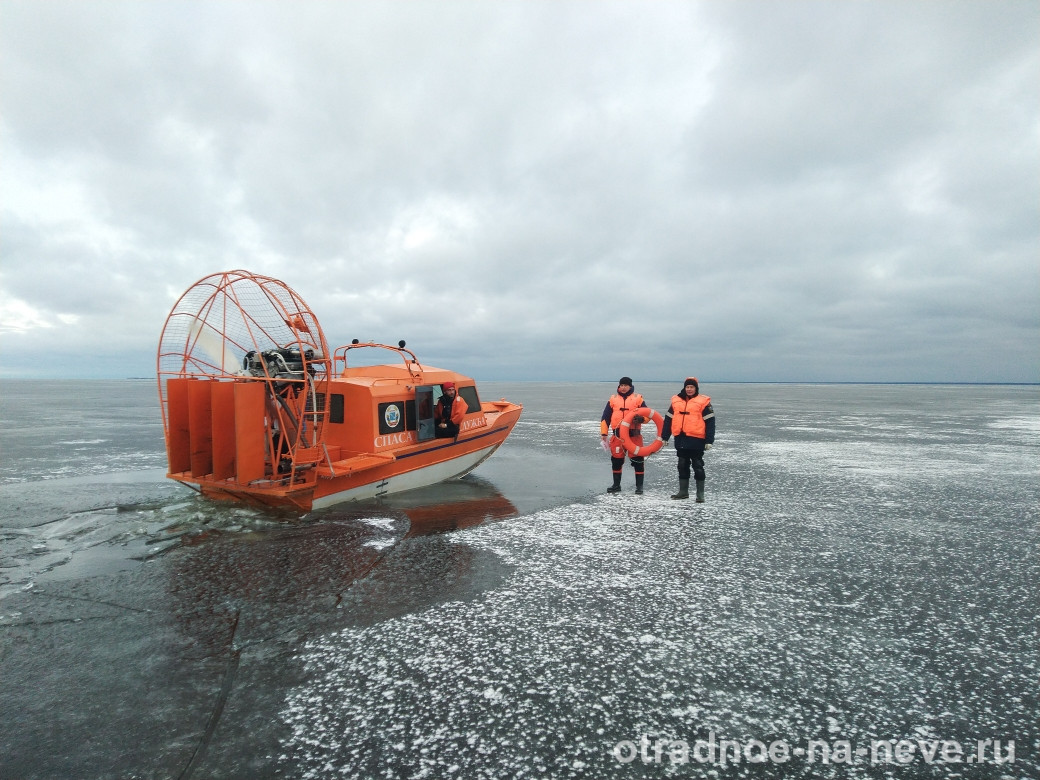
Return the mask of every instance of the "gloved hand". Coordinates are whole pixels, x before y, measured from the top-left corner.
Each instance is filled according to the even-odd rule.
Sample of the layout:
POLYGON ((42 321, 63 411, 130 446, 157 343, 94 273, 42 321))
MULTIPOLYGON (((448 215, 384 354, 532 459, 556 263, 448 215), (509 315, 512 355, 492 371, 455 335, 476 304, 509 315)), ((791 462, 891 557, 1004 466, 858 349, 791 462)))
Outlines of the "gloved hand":
POLYGON ((706 443, 704 449, 706 451, 710 450, 711 449, 713 445, 710 443, 706 443))

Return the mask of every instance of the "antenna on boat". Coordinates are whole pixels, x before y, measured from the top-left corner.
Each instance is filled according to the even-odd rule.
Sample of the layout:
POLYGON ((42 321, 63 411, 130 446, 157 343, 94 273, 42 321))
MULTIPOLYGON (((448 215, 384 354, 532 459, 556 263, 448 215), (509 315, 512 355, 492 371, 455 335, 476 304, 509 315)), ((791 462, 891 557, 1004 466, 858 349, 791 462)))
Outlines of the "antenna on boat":
POLYGON ((405 349, 406 344, 405 340, 399 340, 398 344, 401 349, 405 349))

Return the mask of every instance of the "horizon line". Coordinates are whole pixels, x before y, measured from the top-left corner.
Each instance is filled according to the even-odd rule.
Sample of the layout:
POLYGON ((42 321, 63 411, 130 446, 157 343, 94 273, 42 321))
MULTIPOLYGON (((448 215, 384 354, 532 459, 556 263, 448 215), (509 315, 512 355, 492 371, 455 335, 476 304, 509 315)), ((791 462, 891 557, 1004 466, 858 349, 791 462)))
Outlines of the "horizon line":
MULTIPOLYGON (((702 384, 761 384, 784 385, 924 385, 967 386, 1040 386, 1040 381, 1017 381, 937 380, 811 380, 807 379, 787 380, 759 379, 720 379, 718 380, 704 380, 702 384)), ((158 381, 156 376, 100 377, 0 377, 1 381, 158 381)), ((544 383, 568 383, 613 384, 613 380, 597 379, 474 379, 479 382, 544 383)), ((677 380, 645 379, 636 384, 675 384, 677 380)))

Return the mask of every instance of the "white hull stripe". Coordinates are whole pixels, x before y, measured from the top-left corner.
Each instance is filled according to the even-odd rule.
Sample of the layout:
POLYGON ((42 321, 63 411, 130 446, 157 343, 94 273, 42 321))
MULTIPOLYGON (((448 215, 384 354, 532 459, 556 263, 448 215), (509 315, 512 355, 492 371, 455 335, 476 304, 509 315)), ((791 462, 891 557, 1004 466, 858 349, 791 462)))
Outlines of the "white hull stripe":
POLYGON ((473 470, 496 450, 499 444, 495 444, 488 447, 450 460, 437 463, 343 491, 312 499, 312 509, 320 509, 347 501, 363 500, 428 486, 439 482, 461 477, 473 470))

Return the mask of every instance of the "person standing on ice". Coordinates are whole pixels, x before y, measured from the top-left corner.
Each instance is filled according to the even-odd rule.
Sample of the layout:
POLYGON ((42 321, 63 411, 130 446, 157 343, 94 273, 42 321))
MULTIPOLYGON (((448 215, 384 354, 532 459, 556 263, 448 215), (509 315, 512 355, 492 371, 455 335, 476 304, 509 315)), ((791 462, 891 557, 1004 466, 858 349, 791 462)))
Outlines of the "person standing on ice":
MULTIPOLYGON (((619 429, 627 413, 644 405, 643 395, 634 392, 633 380, 629 377, 624 376, 620 378, 616 394, 609 399, 604 409, 601 420, 601 438, 603 446, 611 455, 613 483, 607 490, 608 494, 620 492, 622 473, 626 455, 626 451, 619 437, 619 429), (608 444, 608 433, 612 435, 608 444)), ((636 494, 642 494, 644 479, 644 456, 636 456, 629 459, 635 471, 636 494)), ((630 428, 630 434, 634 441, 640 435, 640 425, 634 421, 630 428)))
POLYGON ((696 484, 696 502, 704 503, 704 486, 706 477, 703 458, 704 452, 712 447, 715 435, 715 416, 709 396, 699 395, 699 382, 694 376, 685 379, 683 389, 671 399, 671 403, 664 420, 662 439, 667 442, 671 435, 676 435, 674 444, 678 460, 679 490, 671 499, 688 499, 691 464, 696 484))
POLYGON ((456 394, 456 385, 451 382, 446 382, 441 385, 442 394, 435 408, 435 432, 437 438, 453 438, 458 436, 461 423, 468 409, 468 404, 461 397, 456 394))

